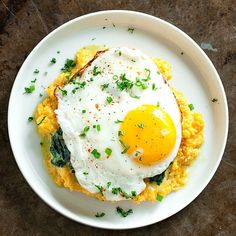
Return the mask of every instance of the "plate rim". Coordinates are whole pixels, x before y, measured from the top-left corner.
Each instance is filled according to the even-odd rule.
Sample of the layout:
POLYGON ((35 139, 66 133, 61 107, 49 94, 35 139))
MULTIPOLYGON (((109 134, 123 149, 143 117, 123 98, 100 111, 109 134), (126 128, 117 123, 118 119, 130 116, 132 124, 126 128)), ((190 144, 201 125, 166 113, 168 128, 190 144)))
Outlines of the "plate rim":
POLYGON ((182 210, 186 207, 198 197, 210 182, 217 170, 222 159, 226 145, 227 141, 229 125, 229 115, 227 99, 223 84, 217 71, 215 67, 212 62, 206 54, 196 42, 188 35, 183 31, 174 25, 158 17, 141 12, 136 11, 124 10, 105 10, 103 11, 99 11, 79 16, 61 25, 48 34, 42 39, 41 39, 29 54, 22 64, 20 69, 17 74, 11 89, 10 96, 8 104, 7 120, 8 130, 9 139, 14 158, 21 173, 34 192, 38 195, 40 199, 57 212, 70 219, 76 222, 86 225, 98 228, 120 230, 130 229, 137 228, 154 224, 162 221, 174 215, 182 210), (72 213, 69 215, 70 211, 66 209, 61 207, 60 205, 56 206, 51 200, 47 199, 41 191, 37 189, 31 181, 27 178, 24 170, 20 163, 20 158, 17 157, 17 153, 15 149, 12 140, 13 131, 11 127, 10 119, 11 115, 11 109, 13 101, 13 93, 16 88, 16 82, 19 76, 20 77, 22 72, 22 68, 26 61, 30 59, 40 46, 49 38, 54 34, 71 24, 75 23, 74 22, 99 15, 104 15, 108 14, 128 14, 133 15, 137 17, 146 17, 154 21, 158 21, 163 24, 171 28, 189 40, 193 46, 200 52, 202 57, 203 57, 207 60, 208 66, 210 66, 214 74, 214 77, 216 77, 223 100, 222 101, 225 112, 224 136, 220 151, 218 155, 219 157, 216 162, 213 170, 203 185, 200 191, 195 194, 192 199, 188 201, 176 212, 170 215, 163 217, 160 221, 151 220, 147 223, 132 226, 116 227, 110 226, 108 225, 104 226, 101 221, 97 221, 96 224, 86 219, 80 218, 81 219, 74 218, 72 213))

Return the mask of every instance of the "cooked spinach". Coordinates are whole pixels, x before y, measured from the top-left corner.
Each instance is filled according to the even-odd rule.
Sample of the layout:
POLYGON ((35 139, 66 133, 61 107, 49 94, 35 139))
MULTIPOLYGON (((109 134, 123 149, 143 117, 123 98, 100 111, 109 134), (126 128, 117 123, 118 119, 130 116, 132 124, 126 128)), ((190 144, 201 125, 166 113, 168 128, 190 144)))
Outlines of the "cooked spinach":
POLYGON ((158 186, 159 185, 162 183, 162 182, 165 176, 165 171, 160 174, 149 178, 150 182, 156 182, 158 186))
POLYGON ((56 133, 52 136, 50 150, 52 157, 51 163, 56 166, 58 167, 62 167, 66 164, 70 162, 70 152, 66 146, 66 145, 63 138, 63 133, 61 128, 59 128, 56 133))

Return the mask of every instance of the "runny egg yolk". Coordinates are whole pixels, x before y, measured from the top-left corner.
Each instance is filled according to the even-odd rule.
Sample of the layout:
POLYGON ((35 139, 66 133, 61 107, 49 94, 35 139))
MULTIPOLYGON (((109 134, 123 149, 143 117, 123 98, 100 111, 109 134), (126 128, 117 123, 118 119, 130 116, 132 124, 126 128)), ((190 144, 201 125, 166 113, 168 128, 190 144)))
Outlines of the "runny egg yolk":
POLYGON ((121 125, 119 133, 118 133, 120 142, 123 149, 123 153, 125 152, 136 161, 142 164, 147 165, 151 165, 159 162, 167 158, 168 154, 170 154, 175 145, 176 139, 176 129, 174 124, 170 116, 164 110, 159 107, 152 105, 141 105, 135 109, 128 112, 123 121, 121 125))

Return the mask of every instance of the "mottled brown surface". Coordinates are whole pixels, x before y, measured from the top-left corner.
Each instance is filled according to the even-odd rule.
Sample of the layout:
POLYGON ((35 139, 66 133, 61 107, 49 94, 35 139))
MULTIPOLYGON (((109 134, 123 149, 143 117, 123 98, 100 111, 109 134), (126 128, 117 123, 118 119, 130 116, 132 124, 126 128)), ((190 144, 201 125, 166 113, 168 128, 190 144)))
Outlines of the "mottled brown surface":
POLYGON ((236 126, 235 122, 236 112, 236 13, 236 0, 230 0, 195 0, 191 1, 171 0, 154 1, 117 0, 112 1, 106 0, 66 0, 0 0, 0 138, 1 161, 0 168, 0 235, 127 235, 235 235, 236 229, 236 177, 236 147, 235 143, 236 137, 236 126), (72 221, 57 213, 45 204, 31 189, 22 176, 15 162, 9 143, 7 128, 7 108, 10 91, 16 75, 25 58, 29 53, 42 38, 57 27, 69 20, 88 13, 106 9, 126 9, 140 11, 154 15, 172 23, 187 33, 198 43, 205 42, 211 43, 219 52, 207 51, 206 52, 216 67, 222 79, 228 99, 230 115, 230 125, 229 136, 226 150, 220 166, 211 182, 195 201, 179 213, 164 221, 147 227, 126 231, 110 231, 88 227, 72 221))

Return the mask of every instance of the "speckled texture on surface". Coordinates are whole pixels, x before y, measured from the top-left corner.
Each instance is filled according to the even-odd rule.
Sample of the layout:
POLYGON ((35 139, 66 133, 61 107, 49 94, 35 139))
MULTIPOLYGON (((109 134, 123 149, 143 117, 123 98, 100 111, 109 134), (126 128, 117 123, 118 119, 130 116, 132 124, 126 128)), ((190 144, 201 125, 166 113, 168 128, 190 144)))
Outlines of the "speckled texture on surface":
POLYGON ((0 0, 0 139, 1 160, 0 171, 0 235, 160 235, 235 235, 236 229, 236 128, 235 120, 236 114, 236 0, 195 0, 191 1, 185 0, 163 0, 159 1, 145 0, 136 1, 132 0, 70 0, 0 0), (203 42, 211 44, 217 51, 204 50, 216 67, 220 75, 225 88, 228 100, 230 116, 230 125, 228 141, 225 153, 219 168, 210 183, 197 199, 183 210, 165 221, 143 228, 125 231, 112 231, 97 229, 79 224, 68 219, 59 214, 46 205, 31 189, 22 176, 16 164, 10 147, 7 129, 7 108, 10 91, 17 73, 25 58, 41 39, 54 29, 69 20, 88 13, 108 9, 126 9, 144 12, 161 18, 177 26, 191 36, 199 45, 203 42))

